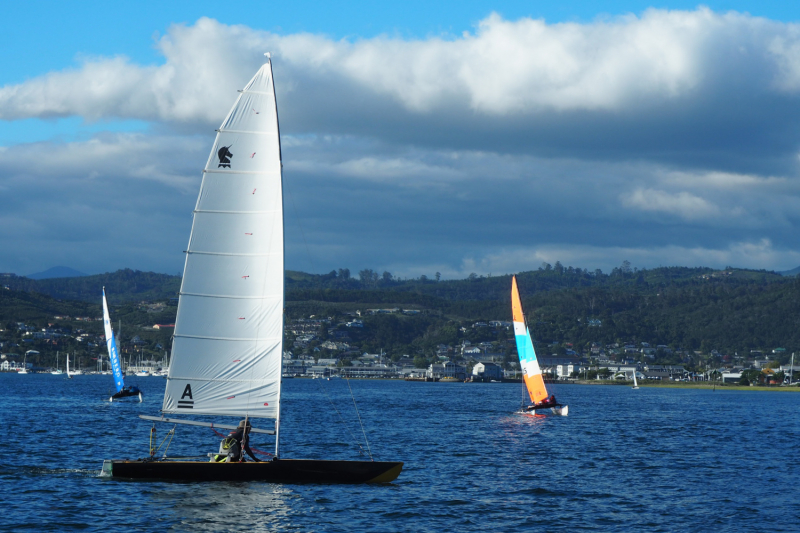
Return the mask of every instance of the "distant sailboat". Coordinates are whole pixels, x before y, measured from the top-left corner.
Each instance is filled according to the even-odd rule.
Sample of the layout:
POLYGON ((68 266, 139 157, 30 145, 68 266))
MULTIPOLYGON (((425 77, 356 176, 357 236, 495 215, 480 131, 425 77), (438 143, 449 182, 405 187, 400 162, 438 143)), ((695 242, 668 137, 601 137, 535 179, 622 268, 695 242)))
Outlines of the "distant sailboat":
POLYGON ((117 392, 111 396, 109 402, 126 397, 138 396, 140 402, 143 401, 142 393, 138 387, 134 386, 125 386, 119 355, 119 348, 111 324, 105 292, 103 286, 103 309, 104 327, 107 346, 117 392))
POLYGON ((61 371, 58 367, 58 359, 59 353, 57 350, 57 357, 56 366, 55 370, 51 371, 51 374, 56 375, 63 375, 63 371, 61 371))
POLYGON ((66 374, 68 379, 72 379, 72 375, 70 374, 69 363, 69 354, 67 354, 66 361, 66 374))
POLYGON ((634 384, 632 388, 633 389, 639 389, 636 373, 637 373, 636 369, 634 369, 633 374, 633 380, 634 384))
POLYGON ((27 360, 27 352, 24 357, 24 360, 22 368, 16 373, 20 374, 28 374, 27 367, 26 358, 27 360))
POLYGON ((210 462, 206 460, 150 457, 146 460, 104 460, 103 472, 113 477, 183 480, 254 480, 276 482, 357 483, 394 481, 402 470, 403 462, 355 461, 285 459, 279 455, 284 311, 284 247, 282 167, 279 130, 271 61, 267 61, 242 91, 220 128, 206 164, 187 249, 174 333, 174 340, 161 417, 140 415, 147 420, 231 429, 237 426, 167 417, 163 415, 207 415, 244 418, 242 428, 252 420, 275 419, 274 430, 253 428, 250 432, 275 435, 274 460, 264 462, 210 462))
POLYGON ((523 374, 523 378, 530 398, 533 403, 527 407, 523 406, 521 413, 528 414, 536 413, 537 410, 550 410, 554 415, 568 416, 568 406, 557 403, 554 396, 548 396, 542 373, 535 352, 529 330, 525 320, 516 280, 516 276, 512 276, 512 312, 514 329, 518 353, 523 374))
POLYGON ((70 371, 71 376, 75 376, 82 375, 83 371, 79 368, 79 358, 75 356, 75 367, 71 370, 70 371))

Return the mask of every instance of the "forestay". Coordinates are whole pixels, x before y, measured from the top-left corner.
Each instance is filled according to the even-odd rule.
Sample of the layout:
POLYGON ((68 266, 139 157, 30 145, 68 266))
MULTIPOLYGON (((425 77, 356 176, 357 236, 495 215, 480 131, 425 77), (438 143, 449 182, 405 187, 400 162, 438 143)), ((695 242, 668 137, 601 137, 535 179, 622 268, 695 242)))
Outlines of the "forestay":
POLYGON ((240 93, 238 99, 220 128, 204 171, 187 252, 174 333, 173 352, 162 410, 166 413, 203 414, 276 418, 279 412, 284 298, 284 252, 281 159, 277 111, 271 67, 269 60, 240 93))

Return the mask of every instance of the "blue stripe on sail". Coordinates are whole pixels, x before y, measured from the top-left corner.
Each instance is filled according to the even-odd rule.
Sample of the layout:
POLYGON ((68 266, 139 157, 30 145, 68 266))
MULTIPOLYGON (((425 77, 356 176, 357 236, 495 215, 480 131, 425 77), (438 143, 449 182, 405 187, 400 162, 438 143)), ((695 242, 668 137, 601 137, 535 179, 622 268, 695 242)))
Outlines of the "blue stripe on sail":
POLYGON ((115 337, 112 329, 111 339, 107 340, 109 351, 109 356, 111 361, 115 384, 118 393, 122 390, 124 386, 123 376, 118 352, 118 348, 115 337))
POLYGON ((526 330, 526 335, 515 335, 520 362, 532 361, 536 361, 537 358, 531 340, 529 331, 526 330))

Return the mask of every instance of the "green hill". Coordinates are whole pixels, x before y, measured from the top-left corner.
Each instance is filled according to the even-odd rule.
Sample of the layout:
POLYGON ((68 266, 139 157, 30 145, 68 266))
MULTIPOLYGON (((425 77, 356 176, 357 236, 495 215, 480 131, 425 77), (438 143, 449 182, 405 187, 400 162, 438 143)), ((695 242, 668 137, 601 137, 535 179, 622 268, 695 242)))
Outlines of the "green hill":
POLYGON ((57 299, 86 301, 100 303, 103 286, 107 294, 121 300, 166 300, 173 297, 177 297, 180 286, 181 277, 127 269, 114 272, 89 276, 42 279, 30 279, 26 277, 13 276, 2 278, 1 283, 12 290, 45 294, 57 299))
MULTIPOLYGON (((530 329, 540 345, 551 345, 561 350, 569 343, 578 351, 596 343, 603 345, 628 342, 670 346, 674 349, 709 351, 713 349, 730 354, 784 347, 787 354, 800 350, 800 278, 783 276, 774 272, 727 268, 721 272, 707 268, 669 267, 639 270, 624 265, 607 274, 557 265, 517 274, 530 329)), ((437 344, 458 344, 462 339, 499 341, 505 351, 511 336, 491 328, 472 328, 477 321, 510 320, 510 276, 471 276, 465 280, 403 279, 365 269, 355 279, 345 268, 322 275, 286 271, 286 321, 311 315, 331 317, 341 322, 357 310, 397 308, 417 311, 415 315, 392 314, 364 316, 365 328, 358 332, 350 331, 353 342, 365 351, 383 349, 395 352, 430 354, 437 344)), ((181 277, 127 270, 93 276, 38 280, 15 277, 2 279, 8 289, 0 294, 0 316, 5 324, 30 320, 38 326, 59 315, 99 317, 101 288, 105 286, 115 316, 131 328, 147 328, 156 323, 172 323, 175 315, 174 304, 155 311, 139 303, 143 301, 168 303, 177 296, 181 277)), ((163 335, 151 335, 154 342, 163 335)))

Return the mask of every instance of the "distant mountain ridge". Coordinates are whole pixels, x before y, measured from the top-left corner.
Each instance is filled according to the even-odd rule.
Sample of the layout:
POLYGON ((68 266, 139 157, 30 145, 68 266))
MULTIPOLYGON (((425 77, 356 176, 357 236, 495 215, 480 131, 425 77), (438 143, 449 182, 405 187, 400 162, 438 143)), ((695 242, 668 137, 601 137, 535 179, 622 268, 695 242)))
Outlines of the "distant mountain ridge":
MULTIPOLYGON (((371 269, 364 269, 354 278, 346 268, 326 274, 311 274, 287 270, 285 274, 286 303, 311 301, 409 304, 413 302, 426 307, 439 307, 443 301, 471 303, 486 308, 509 300, 510 275, 480 276, 473 274, 462 280, 437 280, 423 276, 411 279, 397 278, 387 271, 380 275, 371 269)), ((658 288, 688 286, 724 280, 727 287, 787 282, 786 274, 762 270, 728 269, 721 271, 699 267, 661 267, 650 270, 615 268, 608 274, 555 264, 554 268, 547 264, 540 269, 517 273, 523 298, 536 294, 564 290, 610 289, 627 291, 658 290, 658 288)), ((11 275, 3 278, 3 284, 12 290, 41 293, 62 300, 74 300, 97 303, 104 287, 110 302, 162 301, 177 297, 181 286, 181 276, 124 269, 116 272, 76 277, 33 279, 11 275)))
POLYGON ((799 274, 800 274, 800 266, 799 266, 795 268, 787 271, 783 271, 779 272, 778 273, 784 276, 795 276, 799 274))
POLYGON ((24 276, 30 279, 38 280, 45 279, 60 278, 83 277, 89 275, 66 266, 55 266, 44 271, 24 276))
POLYGON ((110 302, 149 300, 166 300, 178 296, 181 280, 179 276, 127 269, 114 272, 94 275, 83 275, 79 277, 69 277, 34 279, 27 277, 12 276, 3 278, 3 284, 14 290, 44 294, 60 300, 75 300, 96 303, 100 302, 104 286, 110 302))

